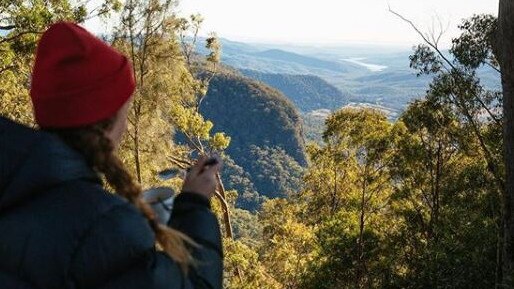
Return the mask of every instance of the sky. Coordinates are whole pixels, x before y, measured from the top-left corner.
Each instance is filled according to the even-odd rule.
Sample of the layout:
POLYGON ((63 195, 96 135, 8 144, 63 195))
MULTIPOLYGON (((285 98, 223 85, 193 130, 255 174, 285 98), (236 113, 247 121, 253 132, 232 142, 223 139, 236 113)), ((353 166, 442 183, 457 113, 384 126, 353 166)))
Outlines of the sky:
MULTIPOLYGON (((441 42, 442 46, 449 46, 451 38, 458 35, 457 25, 464 19, 478 13, 497 14, 499 0, 309 0, 181 0, 178 5, 179 15, 187 16, 193 13, 200 13, 205 19, 201 34, 206 35, 211 32, 216 32, 218 36, 236 41, 260 43, 303 44, 373 44, 410 47, 419 42, 419 37, 410 26, 389 12, 388 6, 411 20, 424 32, 433 29, 437 32, 442 27, 445 32, 441 42)), ((101 32, 103 28, 97 22, 90 22, 85 25, 96 32, 101 32)))
POLYGON ((424 31, 441 27, 440 22, 446 32, 443 39, 443 45, 449 45, 451 37, 458 34, 457 26, 463 19, 478 13, 488 13, 497 15, 498 0, 309 0, 182 0, 179 5, 180 14, 185 15, 198 12, 205 17, 203 32, 216 32, 219 36, 233 40, 252 42, 272 42, 306 44, 338 44, 351 43, 403 45, 411 45, 419 42, 419 38, 410 27, 388 11, 388 6, 414 22, 424 31))

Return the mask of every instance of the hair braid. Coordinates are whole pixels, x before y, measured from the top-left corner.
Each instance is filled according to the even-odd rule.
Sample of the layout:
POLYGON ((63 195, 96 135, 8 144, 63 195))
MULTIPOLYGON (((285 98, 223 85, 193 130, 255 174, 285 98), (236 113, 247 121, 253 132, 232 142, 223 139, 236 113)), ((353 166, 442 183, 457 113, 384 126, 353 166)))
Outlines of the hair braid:
POLYGON ((121 161, 116 155, 114 146, 112 142, 105 134, 112 126, 114 118, 91 125, 78 128, 52 130, 50 131, 56 134, 66 143, 81 153, 86 159, 89 165, 104 175, 109 185, 113 187, 116 193, 126 199, 138 209, 148 221, 150 226, 155 233, 157 242, 168 255, 179 264, 183 271, 187 273, 188 266, 192 264, 192 258, 186 244, 195 245, 194 241, 184 234, 176 230, 159 223, 152 208, 142 199, 142 191, 140 185, 135 182, 121 161))

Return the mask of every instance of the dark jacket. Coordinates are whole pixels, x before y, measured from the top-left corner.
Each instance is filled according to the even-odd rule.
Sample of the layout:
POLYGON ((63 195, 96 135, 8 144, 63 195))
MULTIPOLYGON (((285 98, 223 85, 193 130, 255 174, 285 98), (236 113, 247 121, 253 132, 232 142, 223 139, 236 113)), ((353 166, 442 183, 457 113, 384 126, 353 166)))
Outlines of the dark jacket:
POLYGON ((104 190, 98 176, 85 162, 82 156, 51 134, 30 129, 0 117, 0 288, 54 289, 67 288, 81 289, 146 288, 152 289, 199 288, 222 289, 222 250, 218 223, 210 208, 208 200, 198 195, 187 193, 179 194, 175 201, 171 220, 168 225, 183 232, 200 244, 201 248, 192 251, 198 265, 185 277, 176 263, 167 255, 154 249, 155 236, 144 217, 127 201, 104 190))

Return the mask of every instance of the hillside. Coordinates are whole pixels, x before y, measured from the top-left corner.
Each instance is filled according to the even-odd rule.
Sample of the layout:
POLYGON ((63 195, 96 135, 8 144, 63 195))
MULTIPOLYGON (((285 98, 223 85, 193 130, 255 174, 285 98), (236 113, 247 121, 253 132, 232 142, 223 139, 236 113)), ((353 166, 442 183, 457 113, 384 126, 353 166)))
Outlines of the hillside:
MULTIPOLYGON (((258 82, 230 72, 223 72, 213 78, 210 84, 208 93, 201 108, 201 113, 215 124, 214 131, 222 131, 228 134, 232 139, 227 153, 241 169, 239 175, 245 174, 258 193, 267 197, 284 196, 288 191, 297 187, 300 180, 302 168, 307 164, 303 139, 300 115, 292 103, 280 92, 258 82)), ((240 205, 252 208, 255 204, 255 200, 239 200, 240 205)), ((237 182, 230 181, 228 188, 235 187, 237 182)))
POLYGON ((266 58, 276 60, 289 62, 298 64, 316 69, 326 70, 338 73, 346 73, 350 71, 350 65, 344 65, 340 63, 329 61, 303 55, 278 49, 272 49, 252 54, 256 57, 266 58))
POLYGON ((262 49, 262 47, 254 47, 249 44, 239 44, 235 42, 222 42, 226 45, 223 46, 222 62, 238 69, 248 69, 271 73, 290 74, 332 75, 351 75, 364 73, 366 69, 356 64, 322 59, 295 53, 278 49, 262 49))
POLYGON ((262 82, 270 86, 279 90, 284 94, 303 112, 307 112, 320 109, 337 109, 347 103, 347 96, 335 87, 319 77, 312 75, 299 75, 289 74, 265 73, 253 70, 240 70, 244 75, 248 77, 262 82))
MULTIPOLYGON (((428 86, 429 77, 417 77, 414 71, 409 68, 409 55, 413 52, 408 49, 387 47, 355 47, 351 46, 323 47, 294 46, 280 45, 243 43, 222 39, 223 48, 222 62, 242 71, 252 70, 267 74, 311 75, 320 78, 340 91, 345 97, 345 103, 351 102, 382 106, 395 111, 402 111, 414 99, 421 99, 428 86)), ((268 82, 264 79, 259 79, 264 82, 279 89, 291 97, 283 87, 277 87, 277 83, 268 82)), ((298 106, 302 111, 309 112, 306 107, 298 106)), ((319 106, 312 110, 327 108, 319 106)))

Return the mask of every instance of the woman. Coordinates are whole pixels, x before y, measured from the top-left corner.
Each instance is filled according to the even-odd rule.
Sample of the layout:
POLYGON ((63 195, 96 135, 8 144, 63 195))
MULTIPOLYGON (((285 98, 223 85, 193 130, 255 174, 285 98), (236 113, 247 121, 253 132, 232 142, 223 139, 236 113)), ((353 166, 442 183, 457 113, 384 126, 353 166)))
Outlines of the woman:
POLYGON ((127 116, 135 86, 131 66, 126 58, 79 26, 72 23, 61 22, 53 25, 44 33, 38 45, 30 92, 36 120, 41 130, 35 131, 0 117, 0 288, 125 288, 222 288, 222 253, 218 221, 210 210, 210 199, 217 185, 215 175, 220 165, 205 166, 205 158, 201 158, 187 175, 183 187, 183 192, 176 197, 172 216, 167 225, 159 224, 151 209, 141 198, 141 189, 133 180, 115 153, 127 125, 127 116), (103 188, 102 175, 117 194, 110 194, 103 188))

